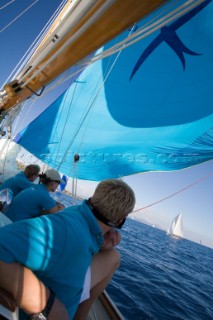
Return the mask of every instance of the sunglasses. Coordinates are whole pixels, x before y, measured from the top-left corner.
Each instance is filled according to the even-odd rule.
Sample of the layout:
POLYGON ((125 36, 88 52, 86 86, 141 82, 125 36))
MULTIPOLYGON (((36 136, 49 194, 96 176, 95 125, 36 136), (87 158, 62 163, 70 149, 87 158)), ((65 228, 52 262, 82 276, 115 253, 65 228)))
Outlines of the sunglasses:
POLYGON ((119 223, 115 223, 111 221, 108 219, 103 215, 91 204, 90 199, 90 197, 87 201, 86 199, 87 206, 88 205, 96 218, 106 225, 119 229, 121 229, 124 224, 126 220, 126 218, 125 218, 119 223))

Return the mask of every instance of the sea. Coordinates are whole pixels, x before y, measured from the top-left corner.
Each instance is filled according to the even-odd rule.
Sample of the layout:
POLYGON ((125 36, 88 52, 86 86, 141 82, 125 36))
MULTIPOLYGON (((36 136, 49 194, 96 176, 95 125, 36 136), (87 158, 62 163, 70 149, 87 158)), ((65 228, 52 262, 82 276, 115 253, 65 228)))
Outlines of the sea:
POLYGON ((125 320, 213 320, 213 249, 204 246, 184 239, 179 240, 172 238, 166 234, 166 232, 132 219, 128 219, 122 231, 122 240, 118 247, 121 254, 121 266, 116 272, 106 290, 109 295, 118 308, 125 320))

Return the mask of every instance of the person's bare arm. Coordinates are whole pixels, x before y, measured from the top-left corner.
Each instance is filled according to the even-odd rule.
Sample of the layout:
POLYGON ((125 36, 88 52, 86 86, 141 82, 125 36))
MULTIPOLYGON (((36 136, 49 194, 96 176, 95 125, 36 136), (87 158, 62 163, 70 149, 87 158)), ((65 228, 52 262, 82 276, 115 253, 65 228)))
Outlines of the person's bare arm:
POLYGON ((58 209, 58 211, 60 211, 64 209, 65 207, 63 204, 57 201, 56 202, 58 209))
MULTIPOLYGON (((20 308, 28 314, 32 314, 41 312, 45 308, 48 298, 50 294, 50 290, 44 286, 44 284, 40 281, 38 279, 31 270, 17 263, 7 263, 0 261, 0 286, 3 290, 0 290, 0 302, 6 307, 13 311, 15 305, 20 308), (4 296, 4 289, 8 293, 6 297, 4 296)), ((69 320, 68 314, 64 305, 56 298, 53 305, 47 320, 69 320)))
POLYGON ((55 213, 61 211, 65 208, 64 205, 58 202, 56 202, 56 206, 55 206, 52 208, 48 210, 44 210, 39 214, 42 215, 55 213))

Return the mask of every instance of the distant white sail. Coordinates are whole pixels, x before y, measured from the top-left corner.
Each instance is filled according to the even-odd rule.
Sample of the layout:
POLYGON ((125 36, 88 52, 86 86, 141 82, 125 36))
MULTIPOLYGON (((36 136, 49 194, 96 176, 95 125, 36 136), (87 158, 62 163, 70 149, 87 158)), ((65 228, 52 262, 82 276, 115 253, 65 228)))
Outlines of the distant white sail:
POLYGON ((183 228, 182 213, 181 213, 175 217, 172 221, 169 227, 167 232, 168 234, 179 238, 183 238, 183 228))

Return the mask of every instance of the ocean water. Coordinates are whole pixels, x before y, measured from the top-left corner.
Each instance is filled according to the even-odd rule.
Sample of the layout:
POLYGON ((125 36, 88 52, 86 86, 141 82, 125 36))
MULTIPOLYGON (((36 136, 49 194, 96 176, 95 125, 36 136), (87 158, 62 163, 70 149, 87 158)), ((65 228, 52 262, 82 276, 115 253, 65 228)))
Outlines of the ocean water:
POLYGON ((107 288, 108 293, 124 317, 129 320, 213 320, 213 249, 208 248, 187 240, 177 240, 167 236, 165 232, 143 224, 135 220, 128 219, 122 231, 122 240, 118 248, 122 256, 121 266, 114 276, 111 282, 107 288))

